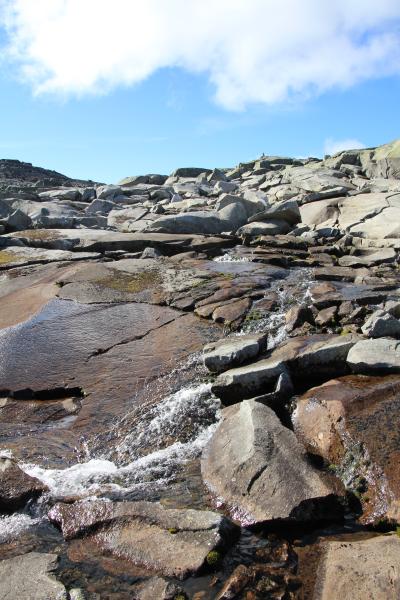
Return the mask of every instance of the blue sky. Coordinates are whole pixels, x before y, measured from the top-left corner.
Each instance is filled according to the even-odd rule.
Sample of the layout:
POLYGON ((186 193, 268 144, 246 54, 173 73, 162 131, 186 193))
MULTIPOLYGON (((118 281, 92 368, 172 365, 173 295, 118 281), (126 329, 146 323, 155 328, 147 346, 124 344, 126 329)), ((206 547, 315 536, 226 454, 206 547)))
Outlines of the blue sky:
MULTIPOLYGON (((40 22, 30 30, 27 42, 23 19, 31 21, 27 0, 0 2, 19 10, 2 30, 0 41, 4 57, 0 64, 0 158, 14 158, 57 170, 73 177, 114 182, 125 176, 151 172, 168 173, 180 166, 230 166, 256 157, 263 153, 299 156, 322 155, 327 149, 353 142, 373 147, 400 137, 400 84, 398 55, 392 56, 399 41, 400 6, 387 0, 387 13, 376 15, 376 22, 366 24, 360 33, 352 22, 343 26, 351 44, 357 37, 355 53, 344 70, 348 52, 340 31, 340 46, 335 46, 338 35, 336 26, 329 48, 321 47, 321 60, 315 65, 314 52, 300 57, 296 69, 285 71, 285 57, 297 56, 296 47, 253 45, 249 42, 242 48, 232 50, 231 40, 217 32, 205 40, 199 39, 197 54, 187 58, 192 52, 191 39, 177 58, 175 45, 169 39, 155 51, 150 64, 143 67, 141 57, 148 47, 126 47, 114 55, 112 45, 121 42, 111 36, 109 45, 85 59, 86 45, 81 48, 84 77, 78 77, 80 57, 54 51, 54 38, 38 50, 34 37, 43 42, 42 28, 53 15, 43 12, 40 22), (218 44, 218 51, 204 59, 201 43, 218 44), (272 71, 267 62, 271 53, 280 70, 272 71), (215 56, 221 57, 227 47, 230 53, 216 65, 215 56), (113 58, 108 72, 104 72, 104 61, 113 58), (364 42, 374 36, 373 43, 366 48, 364 42), (130 70, 136 59, 140 70, 130 70), (15 44, 10 46, 11 32, 15 44)), ((307 24, 292 33, 300 48, 303 34, 309 36, 307 24)), ((320 14, 314 27, 320 27, 330 15, 320 14)), ((127 10, 132 4, 119 0, 127 10)), ((314 0, 302 0, 313 7, 314 0)), ((72 6, 75 0, 62 0, 72 6)))

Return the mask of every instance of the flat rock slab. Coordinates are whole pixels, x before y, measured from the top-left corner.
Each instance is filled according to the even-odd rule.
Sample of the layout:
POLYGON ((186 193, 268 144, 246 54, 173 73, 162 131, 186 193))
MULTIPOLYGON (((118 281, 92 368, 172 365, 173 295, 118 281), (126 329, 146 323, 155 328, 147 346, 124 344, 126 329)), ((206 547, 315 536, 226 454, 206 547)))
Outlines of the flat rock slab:
POLYGON ((341 542, 329 541, 324 548, 324 556, 318 570, 313 600, 331 600, 338 598, 345 600, 394 600, 400 597, 400 538, 395 535, 374 537, 365 541, 341 542))
POLYGON ((101 258, 100 253, 90 252, 71 252, 63 250, 53 250, 34 248, 15 246, 10 246, 0 251, 0 270, 29 265, 34 264, 45 264, 51 262, 88 260, 101 258))
POLYGON ((3 236, 7 240, 19 240, 25 245, 33 247, 65 250, 99 252, 118 250, 133 252, 142 251, 147 247, 157 248, 167 255, 172 255, 188 249, 200 251, 228 247, 236 242, 236 238, 206 236, 193 234, 189 235, 182 234, 146 233, 124 233, 98 229, 85 229, 52 229, 30 230, 16 232, 3 236))
POLYGON ((57 565, 57 555, 53 554, 43 554, 32 552, 27 554, 0 561, 0 597, 4 600, 68 600, 69 596, 64 586, 61 582, 57 581, 54 575, 57 565))
POLYGON ((350 334, 345 336, 324 334, 308 336, 300 336, 286 341, 270 353, 269 357, 248 365, 228 370, 218 376, 213 386, 213 392, 225 402, 230 404, 241 399, 250 398, 256 395, 268 393, 275 388, 278 378, 283 374, 289 372, 299 378, 310 377, 311 371, 313 376, 332 374, 345 374, 347 369, 346 360, 349 351, 359 338, 350 334))
POLYGON ((375 374, 394 373, 400 373, 400 341, 388 338, 378 338, 359 341, 350 351, 348 355, 347 361, 351 369, 355 373, 366 374, 377 373, 375 374))
POLYGON ((305 450, 292 431, 284 427, 271 409, 253 400, 246 400, 224 410, 222 421, 203 452, 201 463, 203 480, 214 496, 217 504, 225 506, 234 519, 245 525, 281 520, 296 521, 308 521, 321 517, 324 504, 328 505, 335 492, 330 482, 325 480, 308 462, 305 450))
POLYGON ((362 522, 371 524, 385 518, 400 521, 400 475, 398 467, 400 456, 400 376, 393 375, 384 377, 349 376, 332 380, 321 386, 311 389, 298 400, 292 419, 296 433, 309 451, 322 457, 331 464, 347 486, 358 494, 363 509, 362 522))
POLYGON ((105 551, 127 559, 136 564, 155 570, 165 576, 183 578, 196 573, 205 565, 209 552, 222 547, 232 538, 236 528, 231 522, 220 514, 209 511, 166 509, 160 504, 148 502, 131 502, 115 503, 100 501, 70 505, 56 505, 49 513, 50 520, 60 526, 65 537, 69 539, 88 534, 95 529, 91 539, 105 551))

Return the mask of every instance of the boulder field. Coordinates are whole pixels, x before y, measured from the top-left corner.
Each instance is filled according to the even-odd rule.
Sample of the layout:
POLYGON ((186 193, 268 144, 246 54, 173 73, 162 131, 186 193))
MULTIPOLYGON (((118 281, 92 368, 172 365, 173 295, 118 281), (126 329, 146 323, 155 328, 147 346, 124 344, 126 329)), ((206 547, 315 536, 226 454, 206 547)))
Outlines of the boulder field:
POLYGON ((322 159, 267 156, 230 168, 179 168, 171 174, 130 175, 116 184, 77 180, 18 161, 0 160, 0 597, 11 600, 261 600, 266 598, 292 600, 377 600, 400 597, 400 141, 376 148, 346 151, 322 159))

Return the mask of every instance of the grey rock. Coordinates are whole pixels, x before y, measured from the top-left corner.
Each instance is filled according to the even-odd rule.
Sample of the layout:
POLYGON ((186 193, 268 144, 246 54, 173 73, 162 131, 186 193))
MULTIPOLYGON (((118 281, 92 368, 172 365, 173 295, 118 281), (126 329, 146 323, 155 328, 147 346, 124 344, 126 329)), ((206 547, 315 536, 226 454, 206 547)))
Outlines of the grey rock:
POLYGON ((383 248, 374 252, 365 252, 361 255, 351 255, 340 257, 338 261, 340 266, 357 268, 365 266, 370 267, 382 264, 395 262, 398 258, 398 253, 392 248, 383 248))
POLYGON ((201 466, 203 480, 212 493, 229 511, 231 515, 245 525, 281 520, 298 521, 308 521, 320 516, 318 504, 324 504, 324 500, 332 498, 334 492, 332 488, 309 463, 304 447, 300 444, 293 432, 283 426, 273 411, 266 406, 253 400, 246 400, 238 404, 224 409, 222 419, 215 433, 203 451, 201 466))
POLYGON ((81 193, 79 189, 73 188, 61 188, 59 189, 46 191, 46 192, 39 193, 39 198, 47 198, 57 200, 78 200, 82 197, 81 193))
POLYGON ((301 217, 298 203, 294 200, 288 200, 277 204, 276 204, 261 213, 258 213, 249 218, 249 223, 256 221, 272 220, 282 220, 291 225, 295 225, 301 221, 301 217))
POLYGON ((180 594, 184 599, 186 596, 181 587, 172 582, 160 577, 152 577, 144 583, 140 588, 137 594, 137 600, 175 600, 180 594))
POLYGON ((348 353, 347 361, 350 367, 353 372, 362 374, 381 373, 400 373, 400 342, 392 339, 382 338, 358 341, 348 353))
POLYGON ((104 199, 113 200, 114 198, 122 195, 123 191, 121 187, 112 185, 104 185, 106 186, 101 186, 97 188, 96 193, 98 199, 104 199))
POLYGON ((232 230, 236 231, 240 227, 246 223, 247 219, 247 214, 245 209, 241 203, 236 203, 234 204, 230 204, 219 210, 218 214, 221 220, 225 222, 224 230, 232 230))
POLYGON ((191 212, 174 215, 169 215, 163 216, 155 221, 152 225, 148 227, 147 231, 156 231, 162 233, 182 233, 215 234, 222 233, 226 228, 226 223, 222 220, 217 212, 198 211, 196 212, 191 212))
POLYGON ((213 171, 209 170, 211 169, 192 167, 188 167, 184 168, 179 168, 174 171, 171 175, 171 177, 196 178, 199 175, 205 173, 209 174, 213 171))
POLYGON ((57 555, 53 554, 41 554, 36 552, 32 552, 27 554, 0 561, 0 597, 4 600, 68 600, 68 595, 64 586, 61 582, 57 581, 54 575, 57 565, 57 555))
POLYGON ((270 219, 269 221, 252 222, 245 225, 239 229, 238 234, 243 236, 247 235, 251 236, 266 235, 278 235, 287 233, 290 231, 290 227, 286 221, 280 220, 274 220, 270 219))
POLYGON ((116 204, 110 200, 102 199, 94 199, 85 210, 85 213, 88 215, 100 214, 101 215, 109 215, 110 211, 116 208, 116 204))
POLYGON ((384 310, 377 310, 369 317, 361 329, 364 335, 372 338, 391 337, 400 337, 400 320, 384 310))
POLYGON ((238 365, 250 359, 255 357, 266 347, 267 339, 267 334, 252 334, 224 339, 206 345, 203 350, 203 358, 205 366, 212 372, 219 373, 226 370, 231 367, 238 365))
POLYGON ((228 181, 219 181, 215 184, 214 189, 214 191, 218 194, 226 193, 230 193, 238 189, 238 185, 236 183, 228 181))

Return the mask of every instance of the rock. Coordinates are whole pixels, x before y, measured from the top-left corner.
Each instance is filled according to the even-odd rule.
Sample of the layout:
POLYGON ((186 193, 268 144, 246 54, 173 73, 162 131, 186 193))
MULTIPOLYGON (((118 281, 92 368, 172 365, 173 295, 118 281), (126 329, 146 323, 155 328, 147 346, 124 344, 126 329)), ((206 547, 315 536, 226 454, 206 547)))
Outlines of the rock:
POLYGON ((123 195, 123 191, 121 187, 112 185, 105 185, 97 188, 96 193, 98 199, 104 199, 111 200, 111 201, 116 197, 123 195))
POLYGON ((335 319, 337 311, 337 307, 336 306, 332 306, 319 311, 319 312, 317 316, 315 318, 315 323, 320 326, 323 327, 328 325, 332 323, 335 319))
POLYGON ((249 218, 249 222, 260 221, 278 220, 282 220, 293 226, 301 221, 301 217, 298 205, 295 200, 288 200, 283 202, 275 204, 270 208, 260 213, 255 214, 249 218))
POLYGON ((219 373, 226 370, 232 366, 236 366, 250 359, 255 357, 266 347, 267 339, 267 334, 254 334, 224 339, 206 345, 203 350, 203 358, 205 366, 212 372, 219 373))
POLYGON ((396 140, 390 143, 375 148, 366 150, 360 153, 360 161, 364 172, 367 177, 382 177, 386 178, 390 177, 398 179, 400 178, 400 140, 396 140))
POLYGON ((321 600, 331 600, 336 597, 345 600, 385 600, 398 598, 400 594, 400 576, 398 567, 400 559, 400 539, 393 533, 389 536, 380 536, 361 541, 347 541, 346 543, 331 541, 325 543, 323 549, 324 557, 318 569, 314 598, 321 600))
POLYGON ((269 235, 278 235, 287 233, 290 231, 290 227, 286 221, 276 219, 276 220, 271 219, 268 221, 252 222, 245 225, 238 230, 237 234, 243 236, 250 235, 248 236, 269 235))
POLYGON ((81 194, 79 190, 75 188, 60 188, 62 189, 50 190, 45 192, 39 193, 39 197, 45 199, 47 198, 59 200, 71 200, 73 201, 81 199, 81 194))
POLYGON ((252 303, 251 299, 246 297, 235 301, 230 301, 217 307, 212 313, 212 319, 216 322, 231 326, 238 326, 244 319, 252 303))
POLYGON ((336 475, 340 476, 345 485, 357 495, 362 506, 363 513, 361 519, 364 524, 373 524, 383 519, 399 521, 400 517, 400 479, 397 466, 398 462, 400 442, 400 377, 395 375, 380 377, 349 376, 329 381, 321 386, 312 389, 298 399, 292 418, 295 432, 310 452, 323 457, 326 462, 334 466, 336 475))
POLYGON ((63 584, 55 579, 54 573, 57 567, 57 555, 33 552, 27 554, 0 561, 0 597, 4 600, 68 600, 69 596, 63 584))
POLYGON ((400 320, 384 310, 377 310, 370 316, 362 327, 363 334, 372 338, 391 337, 400 338, 400 320))
POLYGON ((204 173, 209 174, 213 171, 209 170, 211 169, 192 167, 188 167, 184 168, 179 168, 174 171, 171 175, 171 177, 194 178, 204 173))
POLYGON ((354 268, 366 266, 367 267, 371 267, 382 264, 395 262, 398 257, 398 253, 392 248, 384 248, 375 252, 367 253, 363 253, 365 254, 360 256, 352 255, 344 256, 338 259, 339 266, 348 267, 354 268))
POLYGON ((106 216, 114 209, 116 208, 116 204, 110 200, 102 199, 94 199, 85 210, 85 213, 91 215, 96 214, 100 214, 106 216))
POLYGON ((26 474, 17 464, 14 460, 4 457, 0 457, 0 512, 12 512, 21 508, 30 500, 38 497, 47 490, 46 486, 42 484, 39 480, 26 474))
POLYGON ((286 329, 289 333, 296 329, 302 325, 307 321, 307 322, 312 324, 314 322, 314 318, 311 310, 308 306, 304 305, 290 307, 285 316, 286 329))
POLYGON ((253 400, 247 400, 223 410, 222 420, 213 436, 203 451, 201 462, 202 476, 205 483, 215 497, 230 513, 234 519, 245 525, 285 520, 301 522, 308 521, 321 517, 319 504, 332 500, 334 493, 333 489, 308 462, 305 451, 292 431, 284 427, 271 409, 253 400))
POLYGON ((245 209, 241 203, 232 203, 217 211, 219 216, 225 223, 224 229, 236 231, 240 227, 246 223, 247 219, 247 214, 245 209))
POLYGON ((125 502, 115 503, 100 500, 72 505, 59 504, 52 508, 49 515, 51 521, 61 527, 64 537, 68 539, 90 535, 91 542, 99 546, 104 552, 113 554, 139 565, 154 569, 168 577, 184 578, 197 573, 205 564, 208 554, 217 548, 221 548, 230 541, 235 532, 235 528, 229 520, 214 512, 194 510, 165 509, 161 504, 148 502, 125 502))
POLYGON ((236 183, 228 181, 223 181, 221 180, 216 183, 214 187, 214 191, 218 194, 226 193, 230 193, 236 190, 237 190, 238 186, 236 183))
POLYGON ((351 369, 355 373, 367 374, 374 373, 400 373, 400 342, 387 338, 379 338, 360 341, 355 344, 348 353, 347 361, 351 369))
POLYGON ((232 403, 246 398, 250 398, 257 394, 275 391, 278 379, 281 374, 286 372, 286 368, 281 360, 275 361, 268 358, 246 366, 228 370, 217 378, 212 388, 213 393, 219 397, 225 403, 232 403))
POLYGON ((186 598, 186 595, 181 587, 172 582, 160 577, 152 577, 145 582, 145 583, 141 585, 137 593, 137 600, 175 600, 180 597, 182 600, 186 598))
POLYGON ((400 301, 394 300, 390 300, 386 302, 384 307, 385 311, 386 311, 393 316, 398 319, 400 318, 400 301))
POLYGON ((223 221, 218 213, 213 211, 199 211, 195 212, 191 212, 162 216, 151 224, 146 231, 156 231, 162 233, 180 233, 213 234, 222 233, 227 227, 225 221, 223 221))

